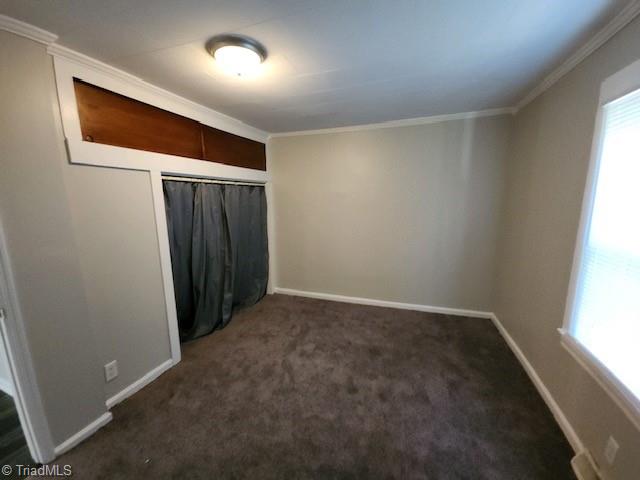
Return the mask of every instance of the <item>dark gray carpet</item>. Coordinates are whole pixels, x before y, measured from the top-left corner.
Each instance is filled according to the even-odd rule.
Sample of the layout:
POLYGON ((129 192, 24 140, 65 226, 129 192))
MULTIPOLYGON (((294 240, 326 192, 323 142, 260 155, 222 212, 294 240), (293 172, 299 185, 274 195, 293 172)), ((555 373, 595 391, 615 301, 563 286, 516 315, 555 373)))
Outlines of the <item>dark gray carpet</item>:
POLYGON ((505 479, 573 479, 569 462, 573 453, 533 385, 490 321, 322 301, 274 295, 239 313, 227 328, 183 346, 183 362, 115 409, 113 422, 56 462, 74 466, 74 478, 101 479, 149 478, 160 479, 292 478, 505 479))
MULTIPOLYGON (((15 465, 34 465, 25 439, 20 421, 13 397, 3 392, 0 392, 0 466, 9 465, 15 468, 15 465)), ((9 476, 2 472, 1 478, 8 478, 12 479, 23 478, 23 476, 18 475, 16 469, 12 467, 12 472, 9 476)))

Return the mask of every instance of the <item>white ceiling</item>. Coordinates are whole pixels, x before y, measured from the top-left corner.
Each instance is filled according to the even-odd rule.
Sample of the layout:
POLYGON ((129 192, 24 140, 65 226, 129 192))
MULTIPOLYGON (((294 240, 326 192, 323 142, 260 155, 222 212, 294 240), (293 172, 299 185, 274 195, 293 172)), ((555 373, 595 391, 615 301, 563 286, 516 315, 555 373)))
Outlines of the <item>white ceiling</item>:
POLYGON ((0 12, 59 35, 58 43, 122 69, 159 86, 269 132, 292 131, 361 124, 512 106, 549 72, 625 6, 628 0, 181 0, 0 0, 0 12), (263 42, 270 54, 260 75, 252 78, 235 78, 220 71, 204 49, 205 40, 219 33, 242 33, 263 42))

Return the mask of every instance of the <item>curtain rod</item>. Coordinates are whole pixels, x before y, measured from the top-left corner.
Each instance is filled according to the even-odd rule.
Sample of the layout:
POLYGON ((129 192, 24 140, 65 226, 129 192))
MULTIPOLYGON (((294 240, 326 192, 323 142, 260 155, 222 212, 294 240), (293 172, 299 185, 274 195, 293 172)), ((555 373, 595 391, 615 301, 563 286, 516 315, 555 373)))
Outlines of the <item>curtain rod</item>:
POLYGON ((245 182, 225 180, 212 179, 206 178, 192 177, 172 176, 168 176, 162 175, 162 180, 167 180, 189 182, 207 183, 216 184, 236 185, 245 186, 253 186, 264 187, 264 183, 252 182, 245 182))

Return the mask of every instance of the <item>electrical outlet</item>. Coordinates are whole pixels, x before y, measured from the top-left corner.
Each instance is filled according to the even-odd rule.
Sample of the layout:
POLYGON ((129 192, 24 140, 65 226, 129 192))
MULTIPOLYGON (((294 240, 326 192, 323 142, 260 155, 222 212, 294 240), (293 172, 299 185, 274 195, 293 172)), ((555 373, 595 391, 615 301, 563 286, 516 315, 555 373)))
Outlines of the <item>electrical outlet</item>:
POLYGON ((617 452, 619 448, 619 445, 615 439, 611 435, 607 441, 604 453, 606 459, 609 465, 611 465, 614 463, 617 452))
POLYGON ((117 361, 115 360, 113 361, 108 363, 104 366, 105 374, 105 378, 107 382, 109 382, 116 378, 118 375, 118 370, 117 361))

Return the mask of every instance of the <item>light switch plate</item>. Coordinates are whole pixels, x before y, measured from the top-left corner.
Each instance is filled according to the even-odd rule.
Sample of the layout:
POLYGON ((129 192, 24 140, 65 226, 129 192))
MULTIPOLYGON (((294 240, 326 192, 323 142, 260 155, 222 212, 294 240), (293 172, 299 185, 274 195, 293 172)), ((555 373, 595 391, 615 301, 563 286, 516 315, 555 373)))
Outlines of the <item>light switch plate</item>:
POLYGON ((615 439, 611 435, 607 442, 605 449, 605 457, 608 463, 611 465, 614 463, 617 452, 619 448, 619 445, 615 439))
POLYGON ((107 382, 111 381, 117 377, 118 375, 118 370, 117 361, 115 360, 113 361, 108 363, 104 366, 105 374, 105 378, 107 382))

